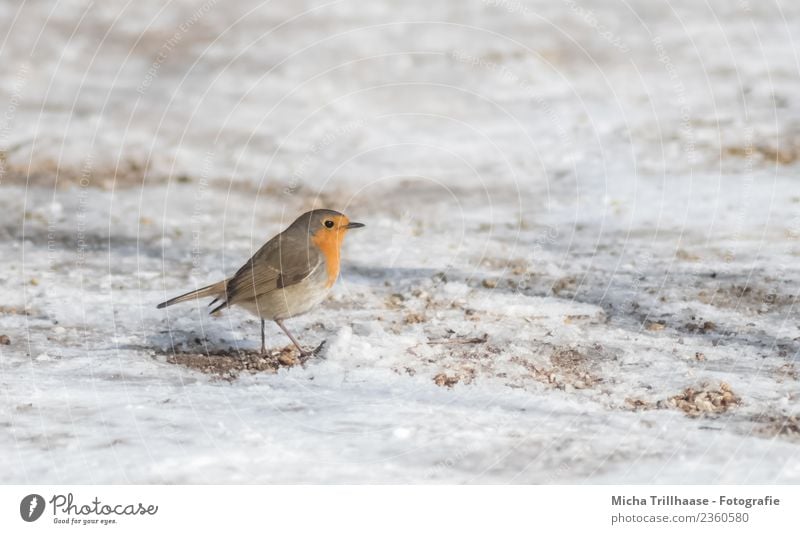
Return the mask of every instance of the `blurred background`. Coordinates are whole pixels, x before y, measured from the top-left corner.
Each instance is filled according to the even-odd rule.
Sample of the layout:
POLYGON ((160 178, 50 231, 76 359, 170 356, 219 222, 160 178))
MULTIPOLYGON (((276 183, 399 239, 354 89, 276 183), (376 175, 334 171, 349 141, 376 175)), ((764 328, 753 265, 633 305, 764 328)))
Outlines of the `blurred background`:
MULTIPOLYGON (((0 379, 5 400, 0 406, 2 482, 674 482, 800 482, 797 294, 800 203, 796 180, 800 153, 800 5, 791 1, 511 0, 424 2, 151 0, 0 2, 0 379), (229 275, 270 237, 311 206, 342 210, 369 228, 347 237, 342 278, 325 307, 294 322, 307 344, 329 339, 327 359, 303 369, 252 359, 259 344, 257 320, 238 310, 210 319, 202 303, 156 311, 156 302, 229 275)), ((279 350, 287 342, 275 328, 269 342, 279 350)))

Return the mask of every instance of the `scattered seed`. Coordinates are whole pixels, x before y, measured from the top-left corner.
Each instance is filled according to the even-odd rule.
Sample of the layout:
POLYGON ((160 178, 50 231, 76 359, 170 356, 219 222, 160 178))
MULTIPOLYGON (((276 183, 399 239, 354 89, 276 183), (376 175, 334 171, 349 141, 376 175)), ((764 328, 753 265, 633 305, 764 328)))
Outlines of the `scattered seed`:
POLYGON ((438 373, 434 378, 434 383, 441 387, 446 387, 450 388, 459 382, 460 377, 457 375, 448 376, 447 374, 443 373, 438 373))

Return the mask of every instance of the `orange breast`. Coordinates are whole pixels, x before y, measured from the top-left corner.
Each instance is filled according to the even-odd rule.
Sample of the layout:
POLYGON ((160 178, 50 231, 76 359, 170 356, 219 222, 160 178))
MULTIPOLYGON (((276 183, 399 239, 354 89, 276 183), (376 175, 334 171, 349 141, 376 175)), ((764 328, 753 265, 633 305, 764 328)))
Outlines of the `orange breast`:
POLYGON ((333 232, 319 231, 312 237, 312 241, 325 256, 327 273, 328 277, 326 287, 330 288, 335 282, 339 274, 340 262, 340 250, 344 235, 344 231, 333 232))

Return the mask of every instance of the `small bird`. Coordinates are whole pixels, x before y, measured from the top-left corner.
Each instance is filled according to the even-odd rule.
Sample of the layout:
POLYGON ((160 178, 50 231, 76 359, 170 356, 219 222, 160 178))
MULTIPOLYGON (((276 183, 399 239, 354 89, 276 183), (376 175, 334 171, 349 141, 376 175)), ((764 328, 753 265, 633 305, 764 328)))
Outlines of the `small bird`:
POLYGON ((284 325, 284 320, 306 313, 324 300, 338 277, 340 266, 340 249, 345 235, 350 229, 361 228, 364 224, 352 222, 343 214, 329 209, 317 209, 305 213, 299 217, 285 230, 268 241, 230 278, 157 304, 159 309, 178 303, 204 297, 215 297, 209 306, 219 303, 210 313, 212 314, 236 304, 261 318, 261 352, 265 354, 265 320, 272 320, 278 325, 300 351, 302 364, 321 349, 324 341, 313 351, 306 351, 284 325))

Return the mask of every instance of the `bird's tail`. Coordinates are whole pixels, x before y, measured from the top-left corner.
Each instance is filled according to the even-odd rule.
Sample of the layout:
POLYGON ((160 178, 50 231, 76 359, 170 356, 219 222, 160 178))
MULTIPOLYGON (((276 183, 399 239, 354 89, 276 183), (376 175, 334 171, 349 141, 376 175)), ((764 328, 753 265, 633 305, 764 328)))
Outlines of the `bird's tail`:
POLYGON ((226 292, 227 279, 219 282, 187 293, 173 298, 157 305, 157 308, 161 309, 171 305, 197 298, 201 298, 211 296, 218 297, 226 292))

